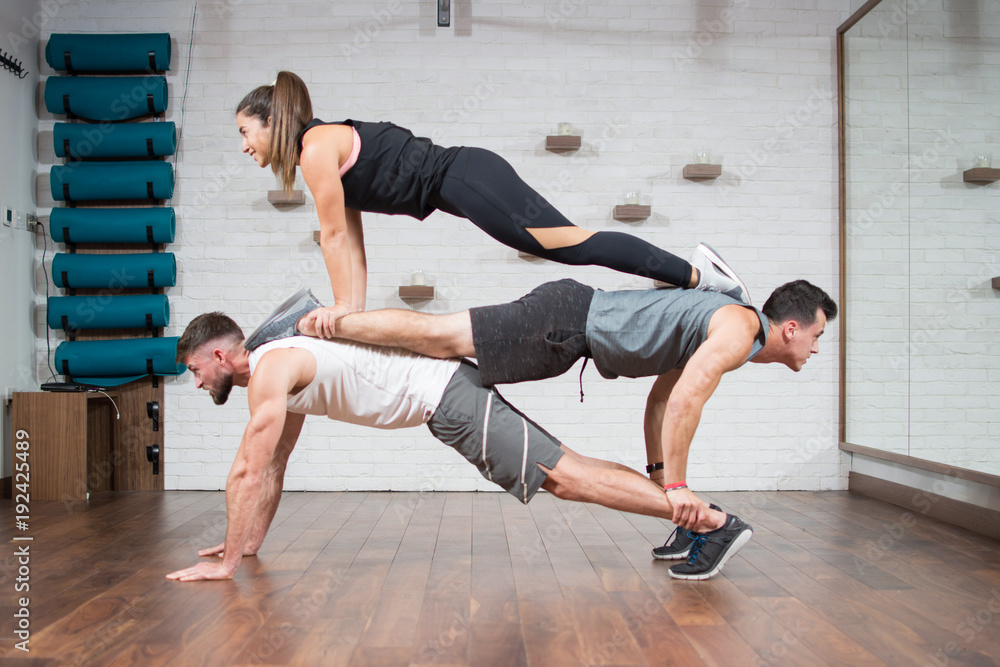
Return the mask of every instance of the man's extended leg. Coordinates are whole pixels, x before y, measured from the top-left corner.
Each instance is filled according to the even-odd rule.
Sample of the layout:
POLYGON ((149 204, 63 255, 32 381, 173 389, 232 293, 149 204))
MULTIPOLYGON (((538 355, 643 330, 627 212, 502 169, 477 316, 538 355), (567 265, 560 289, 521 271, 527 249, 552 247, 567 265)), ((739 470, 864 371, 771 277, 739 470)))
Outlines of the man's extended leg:
MULTIPOLYGON (((677 526, 664 546, 653 548, 652 553, 657 560, 684 560, 689 556, 693 542, 696 536, 677 526)), ((624 471, 645 480, 639 472, 618 463, 584 456, 563 446, 566 455, 588 464, 598 467, 614 469, 624 471)), ((721 508, 715 505, 705 505, 723 515, 721 508)), ((652 479, 657 488, 661 487, 662 483, 652 479)))
MULTIPOLYGON (((558 497, 569 500, 599 504, 614 509, 671 520, 673 511, 666 495, 661 487, 631 468, 615 463, 583 456, 563 445, 565 454, 551 470, 545 470, 548 476, 542 487, 558 497)), ((697 527, 698 532, 706 532, 720 528, 725 522, 726 514, 709 509, 705 522, 697 527)))
MULTIPOLYGON (((673 511, 666 494, 653 482, 634 471, 608 462, 580 456, 563 445, 564 454, 547 472, 547 477, 542 487, 558 497, 570 500, 595 503, 614 509, 671 519, 673 511)), ((690 532, 686 533, 690 540, 684 562, 669 568, 670 577, 689 580, 703 580, 715 576, 729 559, 752 538, 752 528, 736 516, 723 513, 712 507, 705 512, 706 518, 690 532)))
MULTIPOLYGON (((434 436, 457 451, 478 469, 483 476, 502 487, 525 504, 539 488, 545 488, 560 498, 600 504, 615 509, 671 519, 674 510, 661 488, 637 472, 619 464, 583 456, 569 449, 503 399, 497 391, 484 388, 478 368, 464 361, 452 377, 436 410, 427 425, 434 436)), ((671 569, 670 576, 691 579, 704 579, 715 575, 723 565, 752 535, 752 530, 736 517, 711 510, 696 527, 701 532, 693 540, 687 561, 671 569)))
MULTIPOLYGON (((350 314, 337 321, 335 336, 372 344, 403 348, 437 358, 468 357, 477 359, 483 383, 488 386, 543 379, 561 375, 582 357, 589 357, 585 329, 594 289, 568 279, 542 284, 515 302, 477 308, 448 315, 435 315, 399 309, 389 309, 350 314)), ((315 314, 310 313, 298 321, 298 332, 316 337, 315 314)))
MULTIPOLYGON (((346 315, 337 321, 336 337, 382 346, 399 347, 436 358, 475 357, 469 311, 439 315, 400 309, 382 309, 346 315)), ((297 328, 302 335, 315 336, 314 317, 307 315, 299 321, 297 328)))

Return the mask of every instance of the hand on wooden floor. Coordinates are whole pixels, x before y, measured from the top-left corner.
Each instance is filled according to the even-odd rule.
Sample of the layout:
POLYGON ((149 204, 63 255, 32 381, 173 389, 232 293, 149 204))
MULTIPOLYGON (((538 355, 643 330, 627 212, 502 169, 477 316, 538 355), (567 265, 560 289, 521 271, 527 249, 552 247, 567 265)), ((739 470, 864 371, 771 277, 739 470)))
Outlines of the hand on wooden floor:
POLYGON ((171 573, 165 576, 169 579, 181 581, 224 580, 231 579, 234 572, 221 563, 213 562, 202 562, 188 568, 171 573))

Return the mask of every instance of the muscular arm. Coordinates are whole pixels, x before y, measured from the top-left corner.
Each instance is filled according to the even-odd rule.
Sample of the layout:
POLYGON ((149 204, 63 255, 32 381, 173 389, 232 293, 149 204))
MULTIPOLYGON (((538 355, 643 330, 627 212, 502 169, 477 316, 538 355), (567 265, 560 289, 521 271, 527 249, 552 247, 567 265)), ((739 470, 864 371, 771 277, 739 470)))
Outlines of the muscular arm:
POLYGON ((283 489, 283 480, 289 457, 296 443, 306 415, 288 412, 285 417, 285 422, 274 457, 265 474, 261 503, 254 518, 247 542, 244 546, 244 555, 256 554, 264 539, 278 507, 283 489))
POLYGON ((367 264, 361 212, 354 209, 346 208, 345 213, 347 236, 349 241, 351 261, 352 289, 351 299, 354 312, 364 311, 366 304, 367 272, 367 264))
MULTIPOLYGON (((724 374, 741 366, 746 360, 760 326, 759 320, 754 312, 739 306, 720 308, 710 323, 708 337, 699 347, 682 370, 666 373, 656 380, 648 398, 644 425, 649 462, 664 461, 662 483, 669 484, 686 480, 688 453, 705 404, 718 386, 724 374)), ((674 509, 674 522, 685 528, 692 528, 703 520, 706 505, 688 490, 669 491, 669 497, 674 509)))
MULTIPOLYGON (((681 370, 674 370, 657 377, 647 398, 644 420, 644 434, 647 456, 647 462, 652 463, 662 462, 664 458, 663 433, 663 425, 667 402, 673 388, 681 374, 681 370)), ((650 473, 650 479, 662 486, 666 483, 665 471, 661 469, 650 473)))
MULTIPOLYGON (((304 421, 304 415, 295 413, 287 413, 283 430, 274 457, 265 474, 262 500, 254 516, 248 540, 244 546, 243 556, 256 555, 267 533, 280 501, 283 488, 283 478, 290 454, 295 445, 304 421)), ((225 555, 225 542, 213 547, 198 551, 198 556, 225 555)))
POLYGON ((285 349, 270 351, 262 357, 250 382, 248 394, 251 416, 226 483, 227 528, 222 561, 214 563, 200 563, 192 567, 169 574, 168 578, 184 581, 232 578, 244 554, 256 542, 262 541, 279 502, 284 469, 302 424, 300 417, 288 418, 286 403, 288 394, 293 388, 309 381, 315 373, 315 360, 308 351, 285 349))
POLYGON ((364 255, 360 212, 345 209, 344 192, 339 173, 339 155, 335 138, 328 129, 325 133, 309 133, 303 143, 300 165, 303 177, 315 200, 320 226, 320 244, 334 294, 335 306, 326 310, 320 321, 322 326, 331 326, 339 317, 359 309, 354 300, 359 294, 363 296, 366 286, 366 262, 364 255))

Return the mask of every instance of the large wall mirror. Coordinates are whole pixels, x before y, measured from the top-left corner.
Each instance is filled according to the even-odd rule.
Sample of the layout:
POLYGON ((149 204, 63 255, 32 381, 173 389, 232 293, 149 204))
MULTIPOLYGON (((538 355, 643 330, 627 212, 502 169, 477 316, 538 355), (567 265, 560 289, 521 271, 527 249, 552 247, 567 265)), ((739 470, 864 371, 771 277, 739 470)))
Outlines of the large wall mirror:
POLYGON ((841 30, 842 253, 843 269, 842 437, 844 442, 1000 476, 1000 293, 992 279, 1000 276, 1000 182, 990 182, 1000 168, 1000 3, 995 0, 885 0, 867 3, 841 30))

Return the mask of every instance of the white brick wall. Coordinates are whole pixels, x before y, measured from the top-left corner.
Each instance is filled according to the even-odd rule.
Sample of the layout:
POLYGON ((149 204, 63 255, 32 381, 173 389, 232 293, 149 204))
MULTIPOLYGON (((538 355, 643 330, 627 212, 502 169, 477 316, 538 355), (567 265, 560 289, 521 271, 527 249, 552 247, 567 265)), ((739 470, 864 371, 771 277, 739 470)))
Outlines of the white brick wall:
MULTIPOLYGON (((241 153, 232 111, 243 95, 284 68, 298 72, 309 84, 316 114, 323 119, 391 120, 446 145, 476 145, 497 151, 570 218, 589 229, 628 231, 685 256, 702 240, 720 249, 739 270, 759 304, 781 282, 804 276, 835 294, 837 269, 834 30, 849 15, 846 1, 838 10, 818 10, 816 0, 731 0, 712 4, 682 0, 521 2, 478 0, 448 28, 436 28, 430 3, 219 0, 200 2, 173 204, 177 208, 179 285, 169 291, 173 314, 169 335, 177 335, 195 314, 222 308, 250 331, 277 300, 304 283, 325 300, 332 295, 312 230, 318 229, 313 205, 278 211, 264 199, 275 180, 241 153), (609 216, 624 191, 639 187, 655 213, 644 223, 623 224, 609 216), (682 180, 681 168, 703 149, 723 164, 723 177, 707 184, 682 180), (584 148, 567 156, 544 151, 543 141, 563 121, 583 132, 584 148)), ((753 365, 727 377, 706 410, 691 453, 689 479, 696 489, 831 489, 846 485, 837 442, 837 326, 830 326, 818 357, 801 373, 753 365)), ((416 268, 424 270, 440 296, 419 309, 440 313, 515 299, 543 281, 569 276, 605 289, 647 286, 643 280, 602 269, 524 260, 465 221, 436 212, 425 221, 369 214, 365 219, 369 264, 368 308, 403 306, 394 293, 416 268)), ((421 429, 384 432, 309 418, 285 480, 287 489, 492 489, 472 467, 421 429)), ((577 450, 639 467, 645 463, 641 418, 650 379, 605 381, 590 366, 584 374, 585 404, 579 405, 578 370, 554 380, 505 388, 507 398, 577 450)), ((168 489, 221 489, 247 417, 245 393, 237 389, 228 406, 218 407, 186 377, 167 383, 165 469, 168 489)), ((179 123, 189 40, 191 3, 97 0, 63 6, 46 31, 170 31, 175 41, 169 119, 179 123)), ((42 131, 54 121, 42 116, 42 131)))

